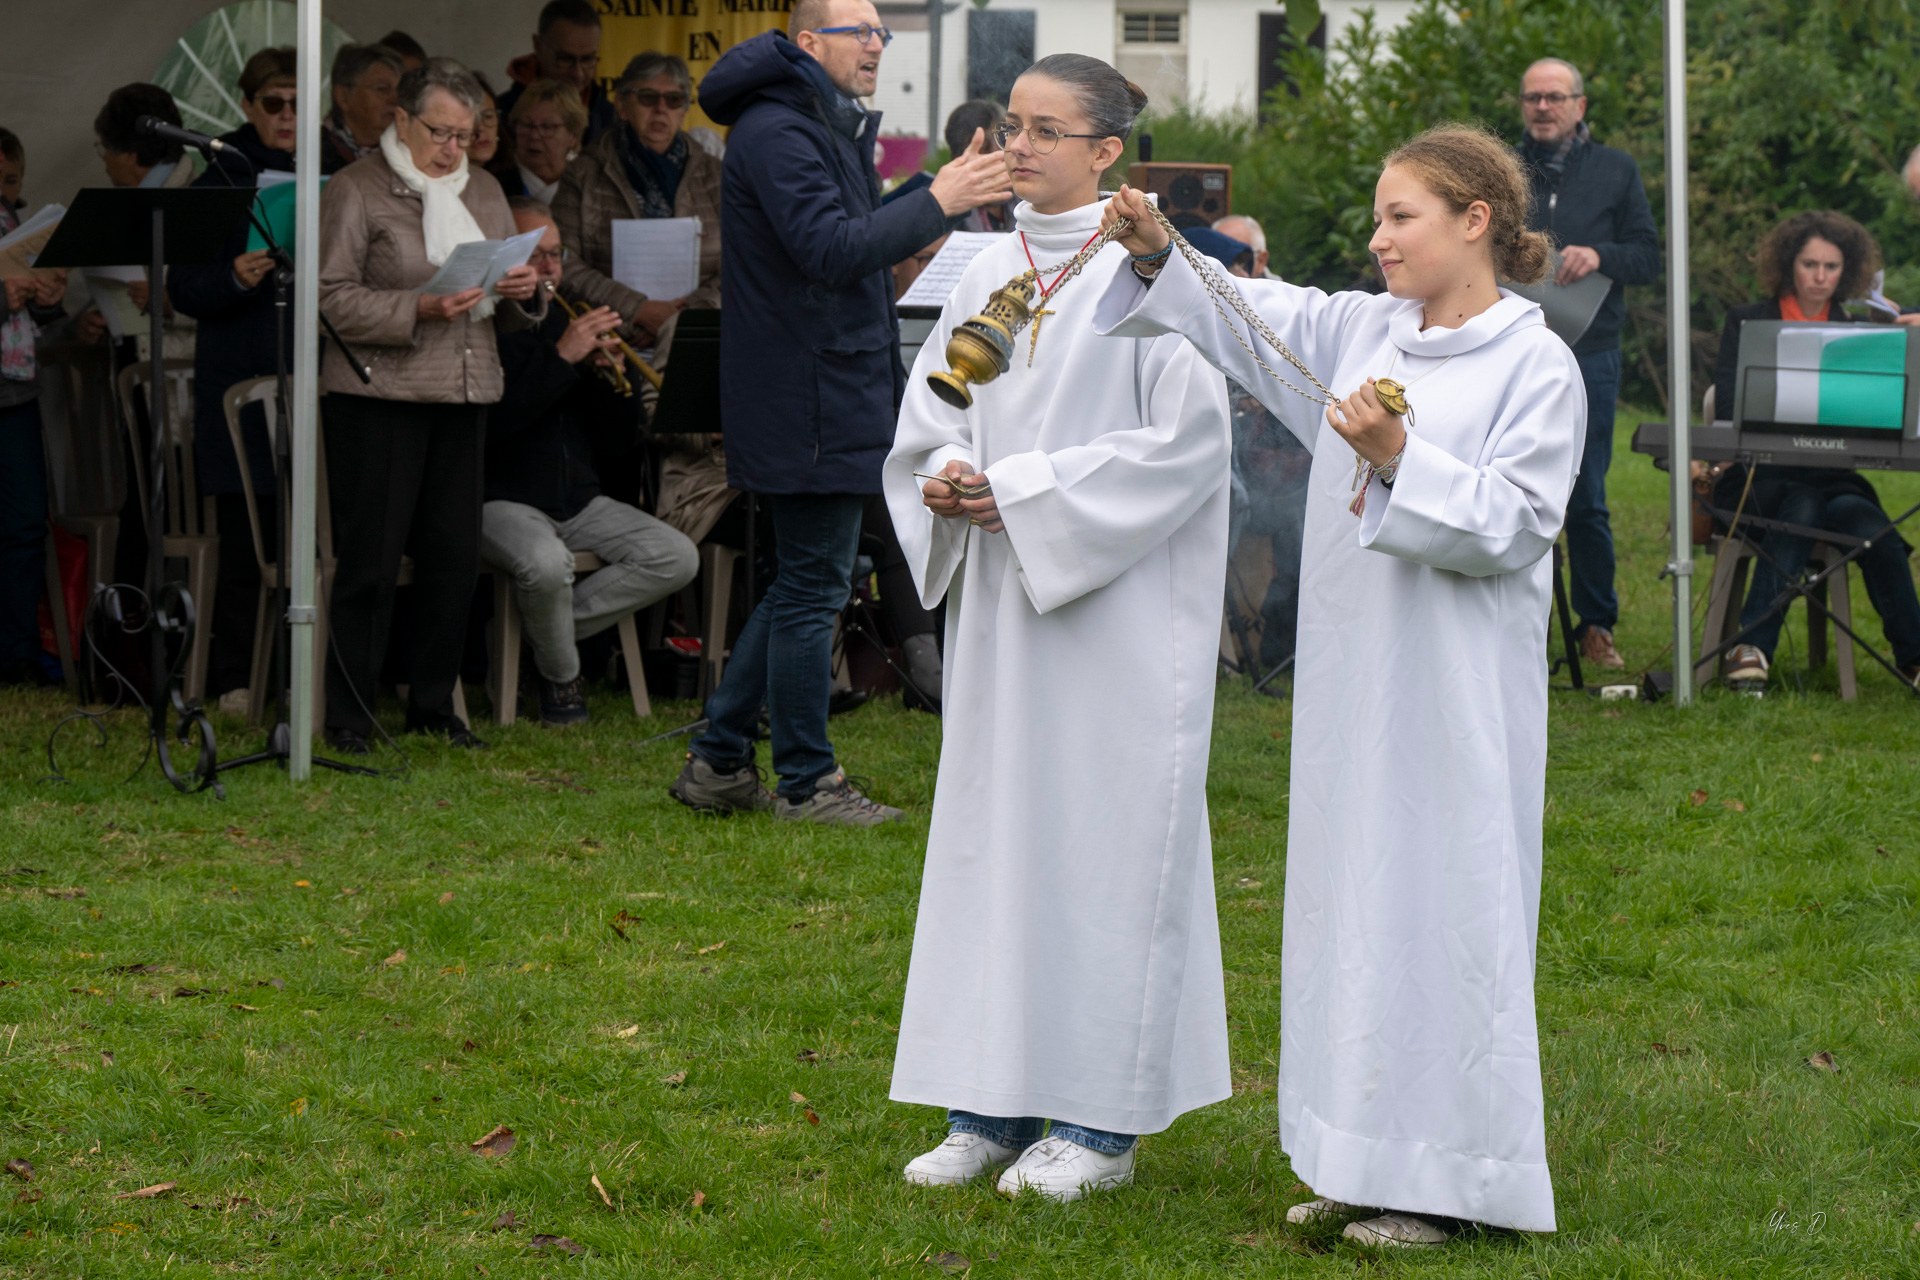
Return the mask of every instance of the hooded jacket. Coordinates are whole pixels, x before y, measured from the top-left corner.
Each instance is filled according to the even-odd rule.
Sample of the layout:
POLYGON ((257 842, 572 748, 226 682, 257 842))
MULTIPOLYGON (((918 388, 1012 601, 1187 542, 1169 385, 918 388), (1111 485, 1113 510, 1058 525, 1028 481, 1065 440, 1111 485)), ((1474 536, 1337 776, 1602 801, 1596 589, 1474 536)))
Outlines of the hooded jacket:
POLYGON ((722 426, 732 487, 755 493, 878 494, 904 379, 890 267, 944 234, 948 221, 930 191, 922 190, 883 206, 873 156, 881 118, 841 95, 818 62, 777 30, 736 44, 717 61, 701 82, 701 106, 714 121, 731 128, 723 171, 721 280, 727 308, 721 330, 722 426))

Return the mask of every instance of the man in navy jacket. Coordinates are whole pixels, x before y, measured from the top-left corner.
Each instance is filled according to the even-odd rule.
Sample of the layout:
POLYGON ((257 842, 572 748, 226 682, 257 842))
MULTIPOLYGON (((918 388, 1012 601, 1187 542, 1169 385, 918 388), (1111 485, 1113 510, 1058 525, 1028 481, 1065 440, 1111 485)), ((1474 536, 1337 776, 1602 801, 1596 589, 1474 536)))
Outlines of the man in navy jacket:
POLYGON ((739 637, 672 794, 693 808, 721 812, 770 808, 777 816, 862 827, 896 819, 901 812, 872 802, 846 782, 827 735, 832 627, 848 596, 865 500, 877 492, 903 386, 890 267, 947 231, 952 220, 979 206, 1011 198, 1002 159, 984 152, 980 136, 923 190, 882 206, 873 157, 881 119, 857 100, 873 93, 883 50, 891 37, 870 0, 795 0, 787 33, 769 32, 730 48, 701 81, 702 106, 713 120, 731 128, 724 169, 722 211, 724 323, 721 330, 722 426, 732 487, 766 497, 776 540, 777 574, 739 637), (754 735, 763 705, 769 711, 777 798, 761 788, 754 765, 754 735))
POLYGON ((1605 493, 1621 367, 1620 334, 1625 316, 1624 286, 1655 282, 1660 272, 1660 241, 1636 163, 1624 152, 1592 142, 1584 122, 1587 103, 1581 72, 1561 59, 1539 60, 1524 73, 1521 98, 1525 132, 1519 149, 1530 171, 1535 199, 1531 227, 1549 232, 1561 256, 1555 283, 1567 286, 1597 270, 1612 280, 1612 287, 1589 328, 1571 348, 1583 373, 1588 405, 1585 450, 1565 520, 1573 608, 1580 618, 1578 637, 1583 659, 1605 669, 1625 666, 1612 640, 1619 609, 1614 584, 1615 557, 1605 493))

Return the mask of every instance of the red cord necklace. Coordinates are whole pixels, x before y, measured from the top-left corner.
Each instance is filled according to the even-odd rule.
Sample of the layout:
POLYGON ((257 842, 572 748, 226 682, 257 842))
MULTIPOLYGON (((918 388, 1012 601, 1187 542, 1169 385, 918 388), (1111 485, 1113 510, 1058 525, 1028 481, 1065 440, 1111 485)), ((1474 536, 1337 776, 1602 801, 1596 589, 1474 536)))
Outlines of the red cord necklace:
MULTIPOLYGON (((1042 284, 1039 279, 1040 273, 1023 230, 1020 234, 1023 250, 1035 275, 1035 283, 1039 285, 1040 307, 1033 312, 1028 367, 1032 366, 1037 349, 1037 342, 1044 317, 1056 313, 1046 308, 1046 304, 1073 266, 1072 259, 1056 274, 1051 284, 1042 284)), ((1100 236, 1101 230, 1096 230, 1075 254, 1075 258, 1100 236)))

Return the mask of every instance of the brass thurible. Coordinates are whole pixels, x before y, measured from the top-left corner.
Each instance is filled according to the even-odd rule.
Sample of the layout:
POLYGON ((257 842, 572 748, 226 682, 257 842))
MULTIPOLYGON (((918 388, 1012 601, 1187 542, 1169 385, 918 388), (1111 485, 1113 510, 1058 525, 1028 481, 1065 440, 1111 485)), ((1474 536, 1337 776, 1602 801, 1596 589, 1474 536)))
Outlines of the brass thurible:
POLYGON ((984 385, 1009 370, 1014 339, 1032 320, 1031 304, 1035 290, 1035 273, 1030 271, 1012 279, 992 295, 985 309, 956 327, 948 340, 945 354, 950 370, 928 374, 929 387, 940 399, 958 409, 970 408, 973 398, 968 384, 984 385))

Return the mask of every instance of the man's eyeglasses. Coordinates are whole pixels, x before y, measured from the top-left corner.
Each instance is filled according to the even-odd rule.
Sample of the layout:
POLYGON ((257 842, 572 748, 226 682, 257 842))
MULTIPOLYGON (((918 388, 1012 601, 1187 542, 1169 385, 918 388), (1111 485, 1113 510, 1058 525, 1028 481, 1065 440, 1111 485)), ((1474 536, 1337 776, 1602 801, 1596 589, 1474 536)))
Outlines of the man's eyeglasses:
POLYGON ((536 249, 528 258, 529 263, 537 267, 548 265, 561 266, 570 260, 569 251, 563 246, 552 249, 536 249))
POLYGON ((574 55, 563 53, 551 53, 549 58, 556 68, 568 71, 579 71, 590 72, 597 69, 600 59, 597 53, 586 55, 574 55))
POLYGON ((661 92, 649 89, 629 89, 624 92, 646 108, 656 108, 664 105, 667 109, 676 111, 687 108, 692 100, 688 93, 680 91, 661 92))
POLYGON ((430 138, 435 146, 444 146, 450 142, 457 144, 460 149, 465 150, 471 146, 475 137, 474 132, 434 126, 416 118, 416 123, 426 130, 430 138))
POLYGON ((1558 92, 1529 92, 1520 95, 1520 101, 1527 106, 1537 106, 1544 105, 1556 108, 1583 95, 1570 94, 1558 92))
POLYGON ((813 29, 815 34, 827 35, 842 34, 852 35, 860 46, 866 46, 877 36, 883 49, 889 45, 894 37, 889 28, 882 26, 876 27, 868 23, 855 25, 813 29))
POLYGON ((284 113, 297 112, 297 100, 295 96, 275 94, 261 94, 253 100, 268 116, 277 116, 284 113))
POLYGON ((993 127, 992 136, 1000 149, 1005 150, 1013 138, 1024 132, 1035 152, 1042 155, 1051 154, 1063 139, 1072 138, 1101 139, 1109 135, 1085 133, 1072 133, 1043 125, 1035 125, 1024 128, 1008 123, 1003 123, 993 127))

